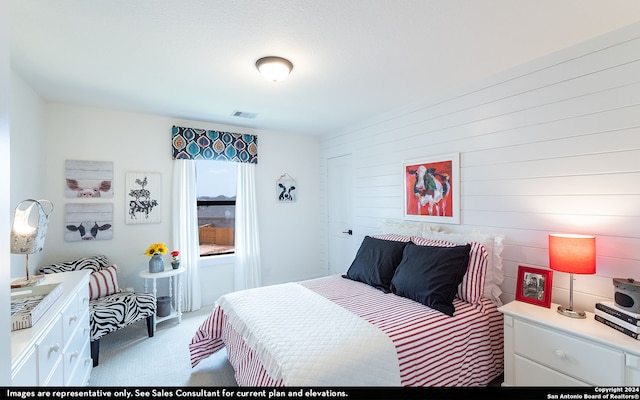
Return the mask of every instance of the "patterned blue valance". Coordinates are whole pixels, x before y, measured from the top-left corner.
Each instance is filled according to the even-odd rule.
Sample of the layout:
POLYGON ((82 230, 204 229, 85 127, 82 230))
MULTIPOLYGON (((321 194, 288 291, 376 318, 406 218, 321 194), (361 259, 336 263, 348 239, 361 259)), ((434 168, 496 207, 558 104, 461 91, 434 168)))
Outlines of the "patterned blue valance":
POLYGON ((172 129, 172 159, 215 160, 223 160, 237 162, 258 163, 257 143, 258 139, 256 135, 252 135, 173 126, 172 129))

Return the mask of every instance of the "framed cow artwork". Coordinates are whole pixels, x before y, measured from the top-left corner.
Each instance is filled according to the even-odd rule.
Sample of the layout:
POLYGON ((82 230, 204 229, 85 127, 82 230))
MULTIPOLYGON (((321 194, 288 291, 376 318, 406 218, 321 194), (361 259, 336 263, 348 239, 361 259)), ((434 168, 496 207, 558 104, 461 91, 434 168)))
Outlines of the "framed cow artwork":
POLYGON ((295 202, 297 197, 297 186, 296 182, 289 174, 285 173, 276 181, 276 186, 277 202, 295 202))
POLYGON ((113 240, 113 203, 69 203, 65 205, 65 241, 71 242, 93 240, 113 240))
POLYGON ((126 211, 125 216, 125 224, 140 224, 161 223, 161 174, 152 172, 127 172, 125 179, 126 186, 125 199, 125 207, 126 211))
POLYGON ((441 223, 460 224, 459 153, 453 153, 444 155, 426 157, 403 162, 404 196, 404 218, 408 220, 417 220, 435 223, 441 223))

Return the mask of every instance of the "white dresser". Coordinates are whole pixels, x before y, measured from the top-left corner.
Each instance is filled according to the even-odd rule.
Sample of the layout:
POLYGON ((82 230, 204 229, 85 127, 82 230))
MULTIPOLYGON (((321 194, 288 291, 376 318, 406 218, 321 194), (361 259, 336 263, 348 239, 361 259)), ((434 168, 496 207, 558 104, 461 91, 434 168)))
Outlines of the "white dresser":
POLYGON ((44 284, 63 283, 63 293, 39 320, 31 328, 12 331, 12 386, 85 386, 90 376, 92 365, 90 350, 89 296, 88 287, 90 271, 75 271, 45 275, 44 284))
POLYGON ((556 312, 557 304, 552 304, 550 309, 522 302, 514 301, 499 308, 504 315, 504 346, 505 368, 503 386, 640 386, 640 342, 595 320, 593 313, 587 312, 587 319, 577 319, 566 317, 556 312))

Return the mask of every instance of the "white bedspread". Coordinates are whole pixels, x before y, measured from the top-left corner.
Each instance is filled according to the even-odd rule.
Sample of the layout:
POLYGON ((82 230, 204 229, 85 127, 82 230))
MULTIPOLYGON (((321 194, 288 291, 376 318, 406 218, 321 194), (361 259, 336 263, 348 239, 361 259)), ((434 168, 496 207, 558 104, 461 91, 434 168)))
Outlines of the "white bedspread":
POLYGON ((285 386, 399 386, 401 382, 396 348, 386 334, 370 323, 312 291, 296 283, 287 283, 231 293, 220 298, 218 304, 228 318, 231 325, 258 355, 268 374, 275 379, 282 379, 285 386))

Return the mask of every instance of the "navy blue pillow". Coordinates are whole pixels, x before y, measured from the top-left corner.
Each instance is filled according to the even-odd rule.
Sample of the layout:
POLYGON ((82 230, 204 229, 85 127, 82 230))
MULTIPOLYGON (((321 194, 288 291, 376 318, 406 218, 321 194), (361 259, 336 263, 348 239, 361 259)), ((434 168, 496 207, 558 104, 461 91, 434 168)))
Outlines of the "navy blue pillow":
POLYGON ((396 268, 402 259, 404 249, 407 243, 403 242, 384 240, 365 236, 365 237, 353 261, 344 278, 362 282, 381 290, 386 293, 390 293, 390 284, 396 268))
POLYGON ((402 261, 398 266, 391 281, 391 291, 395 294, 412 299, 452 317, 455 310, 453 303, 454 297, 467 269, 469 260, 470 245, 450 247, 420 246, 410 243, 404 248, 402 261))

